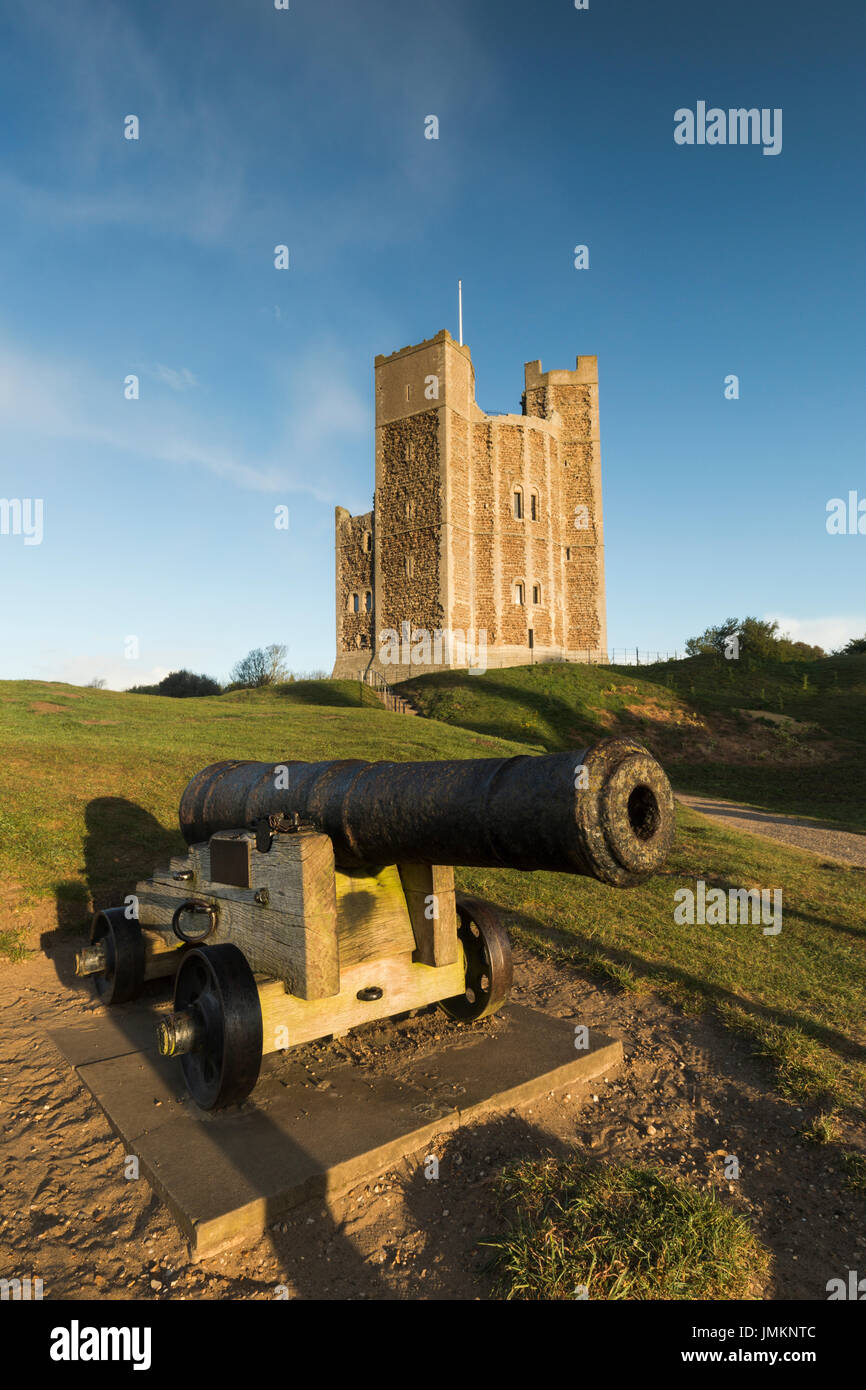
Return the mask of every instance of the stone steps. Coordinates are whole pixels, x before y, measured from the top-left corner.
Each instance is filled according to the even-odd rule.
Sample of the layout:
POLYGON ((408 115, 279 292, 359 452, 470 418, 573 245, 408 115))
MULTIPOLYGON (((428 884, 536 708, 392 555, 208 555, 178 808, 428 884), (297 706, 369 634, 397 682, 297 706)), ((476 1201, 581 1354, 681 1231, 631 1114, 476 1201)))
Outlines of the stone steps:
POLYGON ((395 692, 370 687, 376 696, 386 709, 392 712, 408 716, 418 716, 420 712, 411 701, 395 692))

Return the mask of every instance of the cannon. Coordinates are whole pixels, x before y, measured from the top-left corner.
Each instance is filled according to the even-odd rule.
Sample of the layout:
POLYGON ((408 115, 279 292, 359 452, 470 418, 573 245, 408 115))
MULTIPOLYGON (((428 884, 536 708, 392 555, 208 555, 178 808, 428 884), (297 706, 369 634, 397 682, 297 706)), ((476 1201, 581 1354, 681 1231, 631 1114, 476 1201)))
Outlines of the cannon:
POLYGON ((225 761, 208 766, 189 781, 180 801, 180 828, 190 850, 136 888, 137 917, 118 907, 95 915, 90 944, 78 957, 77 972, 92 975, 104 1003, 133 999, 146 979, 174 975, 174 1007, 157 1025, 160 1054, 179 1058, 190 1095, 203 1110, 241 1103, 256 1086, 263 1055, 345 1032, 363 1023, 437 1004, 453 1019, 468 1023, 487 1017, 505 1002, 512 982, 511 945, 493 905, 455 892, 454 867, 497 867, 573 874, 625 889, 643 882, 663 864, 671 847, 675 817, 673 797, 665 772, 642 745, 627 739, 607 739, 581 751, 491 759, 393 763, 350 759, 316 763, 225 761))

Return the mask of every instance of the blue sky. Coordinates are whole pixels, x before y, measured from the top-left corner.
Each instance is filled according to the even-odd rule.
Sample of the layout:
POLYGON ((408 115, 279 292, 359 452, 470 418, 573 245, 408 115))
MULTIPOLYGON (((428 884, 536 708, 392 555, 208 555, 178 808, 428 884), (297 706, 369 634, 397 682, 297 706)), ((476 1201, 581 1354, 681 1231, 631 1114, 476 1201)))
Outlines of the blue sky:
POLYGON ((778 616, 792 633, 830 646, 866 629, 866 536, 826 534, 828 499, 866 490, 864 459, 864 8, 853 0, 736 0, 710 7, 689 0, 502 3, 485 0, 292 0, 288 12, 257 2, 72 3, 5 10, 0 22, 0 497, 44 499, 43 543, 0 534, 0 676, 137 684, 181 665, 222 677, 251 646, 284 641, 296 671, 333 664, 333 505, 367 510, 373 489, 373 357, 456 326, 456 278, 464 279, 464 333, 475 363, 478 402, 489 412, 518 410, 526 359, 569 368, 578 352, 598 354, 610 646, 673 650, 701 628, 732 615, 778 616), (674 111, 697 104, 783 109, 783 151, 674 144, 674 111), (574 245, 589 245, 590 269, 574 270, 574 245), (274 270, 274 246, 290 246, 290 269, 274 270), (126 115, 139 116, 140 140, 122 138, 126 115), (274 529, 274 507, 290 507, 290 530, 274 529), (123 399, 128 374, 140 377, 140 400, 123 399), (739 376, 740 399, 725 400, 724 378, 739 376), (439 140, 424 139, 426 115, 439 116, 439 140), (128 636, 138 638, 138 659, 124 656, 128 636))

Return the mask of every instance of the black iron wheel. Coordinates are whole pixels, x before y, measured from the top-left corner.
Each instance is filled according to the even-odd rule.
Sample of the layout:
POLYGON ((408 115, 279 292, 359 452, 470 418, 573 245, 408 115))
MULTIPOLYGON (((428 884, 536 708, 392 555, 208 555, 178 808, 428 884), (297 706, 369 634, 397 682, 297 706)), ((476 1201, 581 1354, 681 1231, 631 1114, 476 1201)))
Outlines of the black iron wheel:
POLYGON ((126 908, 116 907, 97 912, 93 919, 90 936, 91 945, 102 944, 105 952, 105 965, 93 978, 96 991, 102 1003, 109 1005, 124 1003, 138 997, 144 983, 145 961, 144 939, 138 920, 126 918, 126 908))
POLYGON ((496 911, 488 904, 479 899, 457 896, 458 936, 463 948, 465 961, 465 990, 463 994, 440 1002, 440 1006, 449 1017, 459 1021, 475 1021, 494 1013, 506 1000, 512 984, 513 972, 510 941, 496 911))
POLYGON ((204 1110, 214 1110, 242 1102, 256 1086, 262 1061, 263 1027, 257 985, 243 952, 231 943, 208 947, 195 947, 184 956, 175 979, 174 1013, 190 1013, 194 1021, 195 1047, 180 1058, 183 1073, 190 1094, 197 1105, 204 1110))

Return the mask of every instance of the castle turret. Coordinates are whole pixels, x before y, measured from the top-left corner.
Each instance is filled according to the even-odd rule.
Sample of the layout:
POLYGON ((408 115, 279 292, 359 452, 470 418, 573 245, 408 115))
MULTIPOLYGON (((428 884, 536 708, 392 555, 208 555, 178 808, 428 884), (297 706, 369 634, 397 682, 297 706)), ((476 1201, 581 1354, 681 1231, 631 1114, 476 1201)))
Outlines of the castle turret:
POLYGON ((606 637, 596 358, 579 357, 575 371, 541 371, 541 362, 526 363, 523 414, 489 416, 477 406, 471 353, 445 330, 433 338, 375 360, 376 432, 376 490, 373 516, 353 518, 338 508, 337 533, 338 652, 334 675, 355 675, 372 660, 391 681, 443 666, 509 666, 540 660, 597 659, 605 655, 606 637), (368 575, 372 593, 370 631, 352 620, 353 595, 368 575), (369 560, 355 553, 369 533, 369 560))

